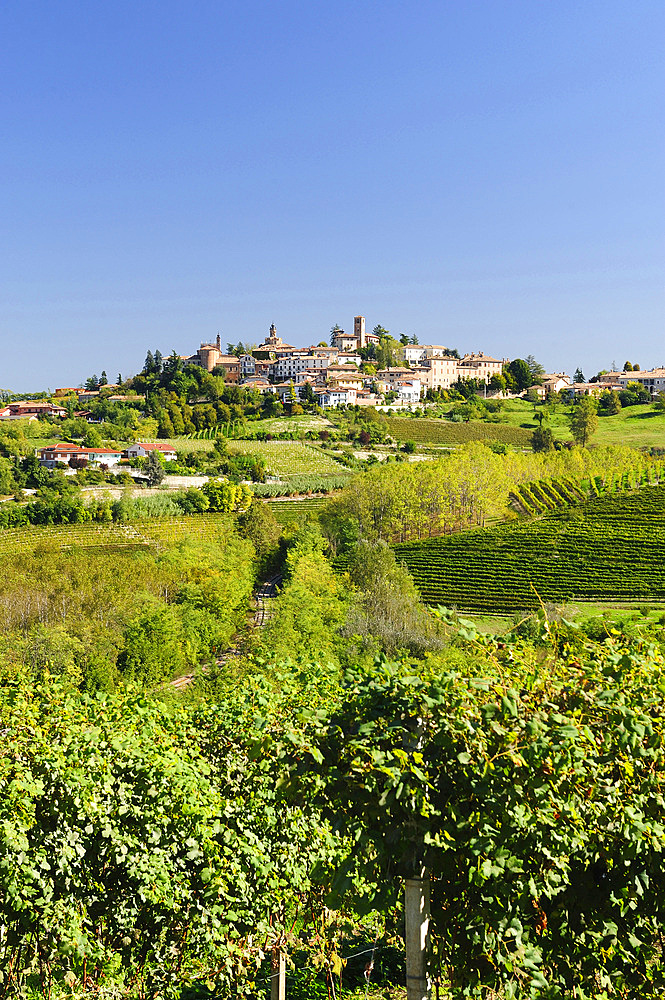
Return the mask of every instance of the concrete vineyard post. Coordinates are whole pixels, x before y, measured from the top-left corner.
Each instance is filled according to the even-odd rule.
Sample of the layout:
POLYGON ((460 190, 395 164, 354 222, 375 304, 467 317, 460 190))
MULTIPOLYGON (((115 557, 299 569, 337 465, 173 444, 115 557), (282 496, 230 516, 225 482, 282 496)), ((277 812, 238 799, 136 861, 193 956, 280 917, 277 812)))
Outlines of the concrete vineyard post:
POLYGON ((272 950, 271 973, 271 1000, 286 1000, 286 954, 282 947, 276 945, 272 950))
POLYGON ((407 1000, 431 1000, 432 990, 429 968, 430 879, 428 871, 424 868, 420 878, 406 878, 405 883, 405 931, 407 1000))

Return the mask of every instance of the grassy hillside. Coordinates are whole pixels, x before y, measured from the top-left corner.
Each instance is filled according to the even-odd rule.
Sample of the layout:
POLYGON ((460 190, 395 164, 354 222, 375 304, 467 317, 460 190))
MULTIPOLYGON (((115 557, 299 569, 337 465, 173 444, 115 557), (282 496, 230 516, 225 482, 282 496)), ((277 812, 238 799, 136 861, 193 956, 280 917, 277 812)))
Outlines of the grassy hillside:
MULTIPOLYGON (((592 439, 592 445, 627 445, 638 448, 649 447, 665 447, 665 414, 656 412, 652 403, 623 408, 617 415, 599 417, 598 429, 592 439)), ((510 400, 505 403, 500 415, 506 426, 517 428, 527 436, 527 443, 531 433, 538 425, 538 421, 534 416, 534 406, 522 400, 510 400)), ((572 438, 567 419, 569 407, 558 403, 554 413, 547 417, 545 425, 551 428, 556 439, 571 442, 572 438)))
POLYGON ((665 600, 665 486, 648 486, 639 491, 606 496, 546 516, 538 521, 471 531, 462 534, 396 546, 396 555, 406 564, 425 600, 431 604, 441 604, 471 611, 502 612, 536 608, 543 601, 593 600, 610 601, 643 600, 665 600))

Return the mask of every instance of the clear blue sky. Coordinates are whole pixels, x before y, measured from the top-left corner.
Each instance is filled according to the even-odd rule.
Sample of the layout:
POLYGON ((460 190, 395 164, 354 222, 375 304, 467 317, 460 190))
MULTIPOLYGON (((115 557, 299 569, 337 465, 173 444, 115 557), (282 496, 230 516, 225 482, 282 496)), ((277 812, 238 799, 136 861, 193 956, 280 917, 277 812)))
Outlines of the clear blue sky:
POLYGON ((513 357, 532 353, 550 370, 583 368, 586 375, 629 359, 644 367, 665 364, 665 6, 661 0, 398 0, 280 0, 158 0, 7 0, 0 9, 3 58, 0 64, 0 387, 17 391, 72 384, 106 368, 109 378, 139 370, 148 348, 187 353, 220 331, 223 341, 260 341, 273 321, 286 341, 301 345, 325 339, 334 322, 349 330, 354 314, 430 342, 513 357))

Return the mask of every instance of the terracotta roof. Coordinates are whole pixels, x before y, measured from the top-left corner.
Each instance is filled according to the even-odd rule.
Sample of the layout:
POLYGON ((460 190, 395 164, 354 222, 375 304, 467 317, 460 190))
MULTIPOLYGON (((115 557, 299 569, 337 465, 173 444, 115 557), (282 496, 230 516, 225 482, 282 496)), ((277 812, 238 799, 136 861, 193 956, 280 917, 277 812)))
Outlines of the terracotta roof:
POLYGON ((165 452, 176 452, 174 447, 163 442, 146 442, 138 441, 133 444, 141 446, 144 450, 149 451, 159 450, 165 452))
POLYGON ((93 448, 79 446, 74 444, 60 443, 61 444, 47 446, 39 450, 43 456, 46 452, 63 452, 82 455, 91 454, 115 454, 119 455, 123 453, 117 449, 93 448))

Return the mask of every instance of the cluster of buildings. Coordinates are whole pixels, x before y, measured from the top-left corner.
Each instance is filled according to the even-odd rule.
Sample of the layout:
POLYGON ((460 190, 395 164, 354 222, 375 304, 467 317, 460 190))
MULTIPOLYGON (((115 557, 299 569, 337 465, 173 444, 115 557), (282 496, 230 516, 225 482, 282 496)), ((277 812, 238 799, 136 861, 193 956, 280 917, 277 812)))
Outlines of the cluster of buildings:
POLYGON ((360 351, 372 345, 378 346, 381 340, 375 333, 367 333, 364 316, 355 316, 353 334, 346 334, 343 329, 335 328, 330 346, 320 345, 301 348, 286 343, 278 336, 274 323, 265 341, 251 352, 238 357, 222 353, 219 334, 215 343, 202 343, 196 354, 183 358, 187 363, 200 365, 209 371, 224 369, 226 381, 252 386, 262 393, 274 392, 284 401, 302 398, 308 384, 322 408, 353 404, 373 405, 381 401, 388 392, 397 404, 419 403, 423 391, 449 389, 458 379, 476 379, 487 384, 494 374, 500 374, 508 359, 498 360, 482 353, 470 353, 460 359, 445 347, 434 345, 406 345, 401 348, 401 366, 378 370, 374 376, 359 371, 364 361, 360 351))
POLYGON ((597 396, 606 391, 624 391, 630 383, 637 383, 647 389, 652 397, 656 397, 660 393, 665 391, 665 368, 660 367, 651 370, 622 372, 613 371, 601 374, 593 381, 573 382, 569 376, 564 373, 556 373, 544 375, 539 385, 534 387, 540 398, 545 399, 554 394, 562 392, 572 398, 585 395, 597 396))
POLYGON ((627 372, 607 372, 598 376, 597 381, 572 383, 568 380, 567 390, 571 395, 598 395, 604 391, 624 391, 630 383, 636 383, 645 388, 653 398, 665 390, 665 367, 659 367, 649 370, 635 370, 627 372))
POLYGON ((136 442, 123 451, 98 447, 85 447, 70 443, 61 443, 50 445, 39 450, 39 463, 46 468, 52 469, 61 464, 82 468, 88 465, 102 466, 112 468, 124 460, 130 461, 140 458, 146 458, 153 451, 157 452, 165 462, 176 461, 177 455, 173 447, 162 442, 136 442))
MULTIPOLYGON (((8 403, 0 408, 0 420, 23 420, 34 421, 44 416, 65 418, 69 411, 62 403, 43 400, 37 400, 31 401, 21 400, 8 403)), ((98 390, 92 391, 73 388, 58 388, 54 393, 56 400, 66 397, 76 397, 79 405, 84 405, 101 395, 98 390)), ((143 398, 137 395, 113 394, 106 391, 103 396, 110 402, 136 402, 143 398)), ((74 409, 73 416, 86 418, 89 422, 93 422, 90 411, 85 409, 74 409)), ((107 385, 106 390, 115 387, 107 385)))
MULTIPOLYGON (((279 337, 273 323, 268 335, 259 346, 239 356, 223 353, 219 334, 214 342, 203 342, 194 354, 181 357, 185 363, 200 366, 209 372, 222 371, 227 382, 253 388, 262 394, 275 393, 285 404, 304 399, 317 402, 323 409, 346 405, 374 405, 386 402, 407 406, 418 404, 427 390, 448 390, 459 381, 474 380, 494 395, 500 392, 492 384, 493 377, 501 374, 509 359, 496 359, 482 352, 467 353, 462 357, 442 345, 421 345, 408 343, 400 347, 400 365, 380 369, 371 374, 361 370, 368 358, 367 348, 380 346, 380 336, 366 332, 365 317, 355 316, 352 335, 336 326, 332 332, 331 343, 299 347, 286 343, 279 337)), ((535 390, 542 399, 562 391, 570 395, 597 394, 607 389, 622 390, 630 382, 639 382, 654 396, 665 390, 665 367, 646 371, 612 372, 599 376, 592 382, 574 382, 564 373, 546 374, 535 390)), ((65 417, 68 412, 60 397, 76 395, 79 406, 84 407, 99 395, 99 390, 56 389, 55 401, 17 401, 0 408, 0 420, 35 420, 42 416, 65 417)), ((138 402, 142 397, 116 394, 109 391, 120 387, 108 385, 103 388, 104 397, 111 402, 138 402)), ((76 409, 74 415, 95 422, 90 410, 76 409)))

